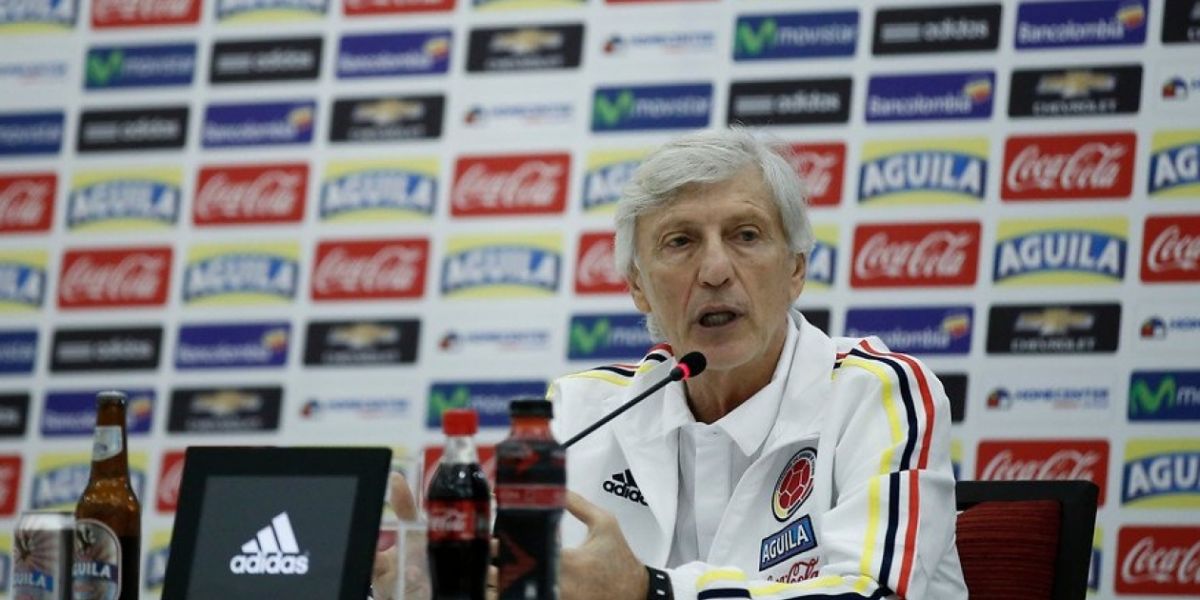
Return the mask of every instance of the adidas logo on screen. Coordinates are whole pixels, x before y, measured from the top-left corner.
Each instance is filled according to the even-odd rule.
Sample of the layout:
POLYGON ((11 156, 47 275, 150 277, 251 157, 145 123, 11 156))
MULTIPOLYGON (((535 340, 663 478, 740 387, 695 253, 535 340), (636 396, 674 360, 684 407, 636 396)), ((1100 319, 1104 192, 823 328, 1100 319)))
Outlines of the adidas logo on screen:
POLYGON ((233 574, 305 575, 308 571, 308 555, 301 555, 287 512, 283 512, 272 518, 270 525, 260 529, 254 537, 241 546, 241 553, 234 556, 230 562, 230 569, 233 574))
POLYGON ((632 473, 628 468, 622 473, 616 473, 611 476, 610 480, 604 481, 602 487, 604 491, 629 500, 638 504, 645 506, 647 505, 637 484, 633 477, 632 473))

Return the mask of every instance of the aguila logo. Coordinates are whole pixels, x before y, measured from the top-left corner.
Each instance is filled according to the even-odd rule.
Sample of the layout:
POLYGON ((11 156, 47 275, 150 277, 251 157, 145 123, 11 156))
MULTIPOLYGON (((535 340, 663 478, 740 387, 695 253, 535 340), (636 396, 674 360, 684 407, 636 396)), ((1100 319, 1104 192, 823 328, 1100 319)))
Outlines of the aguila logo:
POLYGON ((1082 199, 1129 197, 1132 186, 1136 136, 1132 133, 1107 134, 1064 136, 1019 136, 1008 138, 1005 147, 1005 173, 1002 185, 1001 197, 1005 200, 1082 199))
POLYGON ((565 153, 554 154, 482 157, 463 157, 458 160, 451 198, 451 211, 454 216, 541 214, 562 213, 565 207, 570 165, 570 155, 565 153))
POLYGON ((200 170, 193 214, 196 225, 224 225, 298 222, 303 219, 309 167, 304 163, 225 167, 207 167, 200 170))
POLYGON ((785 522, 793 516, 813 492, 817 451, 811 447, 802 449, 793 456, 780 474, 772 494, 771 505, 773 515, 779 522, 785 522))
POLYGON ((855 234, 855 254, 851 276, 852 287, 948 286, 973 285, 976 279, 981 224, 974 222, 955 222, 951 223, 917 224, 864 225, 858 227, 855 234))

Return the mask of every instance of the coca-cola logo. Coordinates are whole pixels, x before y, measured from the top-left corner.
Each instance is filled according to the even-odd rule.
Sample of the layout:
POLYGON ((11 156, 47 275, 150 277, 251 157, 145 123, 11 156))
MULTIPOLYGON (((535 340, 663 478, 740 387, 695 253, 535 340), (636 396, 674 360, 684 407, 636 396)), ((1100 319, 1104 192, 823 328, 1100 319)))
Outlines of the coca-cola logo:
POLYGON ((980 443, 977 461, 976 479, 986 481, 1049 480, 1090 480, 1100 487, 1099 503, 1103 505, 1107 478, 1109 447, 1107 440, 1066 441, 1009 441, 1005 442, 985 441, 980 443))
POLYGON ((456 216, 473 216, 507 214, 546 214, 561 213, 565 208, 567 184, 570 168, 570 154, 557 154, 487 157, 465 157, 458 160, 451 198, 451 213, 456 216))
POLYGON ((576 269, 575 290, 578 294, 624 293, 627 289, 625 280, 616 270, 614 262, 614 241, 612 232, 586 232, 581 235, 576 269))
POLYGON ((1182 215, 1152 217, 1147 219, 1144 238, 1142 277, 1143 281, 1200 281, 1200 216, 1182 215))
POLYGON ((173 25, 194 23, 198 22, 201 4, 201 0, 95 0, 92 5, 92 23, 95 28, 159 25, 173 25))
POLYGON ((806 185, 809 196, 808 200, 809 206, 837 206, 841 201, 845 156, 845 145, 840 143, 834 144, 797 144, 792 146, 791 164, 806 185))
POLYGON ((35 175, 0 177, 0 232, 6 233, 46 231, 50 228, 56 190, 56 178, 54 174, 39 174, 35 175))
POLYGON ((1118 543, 1119 570, 1115 587, 1118 593, 1133 594, 1165 594, 1194 596, 1200 593, 1200 527, 1128 527, 1121 530, 1118 543))
POLYGON ((13 515, 16 510, 18 494, 18 489, 21 473, 21 456, 0 456, 0 517, 8 517, 13 515))
POLYGON ((287 164, 250 167, 205 168, 199 175, 198 191, 194 205, 194 220, 197 225, 214 225, 297 222, 303 218, 309 168, 303 164, 287 164))
POLYGON ((929 286, 973 285, 976 278, 980 227, 977 222, 923 225, 860 226, 855 235, 855 250, 851 278, 853 287, 929 286))
POLYGON ((64 258, 59 287, 59 307, 64 308, 108 308, 130 306, 158 306, 165 303, 172 257, 171 247, 155 248, 86 250, 68 251, 64 258))
POLYGON ((178 503, 179 488, 181 483, 184 465, 184 451, 173 451, 164 454, 156 495, 156 504, 158 512, 171 513, 175 511, 178 503))
POLYGON ((429 241, 422 239, 402 240, 375 240, 348 242, 325 242, 319 245, 312 283, 312 296, 314 300, 413 298, 423 295, 429 241))
POLYGON ((1127 197, 1132 189, 1132 174, 1136 135, 1123 133, 1080 136, 1048 136, 1014 137, 1007 140, 1005 173, 1001 197, 1007 200, 1108 198, 1127 197))

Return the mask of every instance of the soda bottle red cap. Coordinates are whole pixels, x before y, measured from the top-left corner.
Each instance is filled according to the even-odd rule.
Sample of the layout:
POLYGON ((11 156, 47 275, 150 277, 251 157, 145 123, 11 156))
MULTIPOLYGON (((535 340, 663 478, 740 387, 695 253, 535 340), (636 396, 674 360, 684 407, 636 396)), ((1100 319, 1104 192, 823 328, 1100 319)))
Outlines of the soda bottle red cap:
POLYGON ((443 432, 447 435, 473 435, 477 432, 478 424, 478 417, 476 411, 471 409, 451 409, 445 411, 442 416, 442 426, 443 432))

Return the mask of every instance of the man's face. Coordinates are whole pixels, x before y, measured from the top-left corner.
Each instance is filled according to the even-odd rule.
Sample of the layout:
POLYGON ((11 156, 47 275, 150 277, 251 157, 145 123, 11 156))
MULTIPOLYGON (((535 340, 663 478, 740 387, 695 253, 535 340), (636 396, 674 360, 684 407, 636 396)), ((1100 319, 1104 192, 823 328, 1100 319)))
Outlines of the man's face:
POLYGON ((674 201, 638 217, 635 240, 638 266, 629 283, 636 308, 655 317, 677 355, 698 350, 706 355, 709 370, 729 370, 759 359, 775 359, 769 354, 783 342, 786 311, 804 286, 805 259, 789 250, 779 212, 757 167, 750 165, 725 182, 683 187, 674 201))

